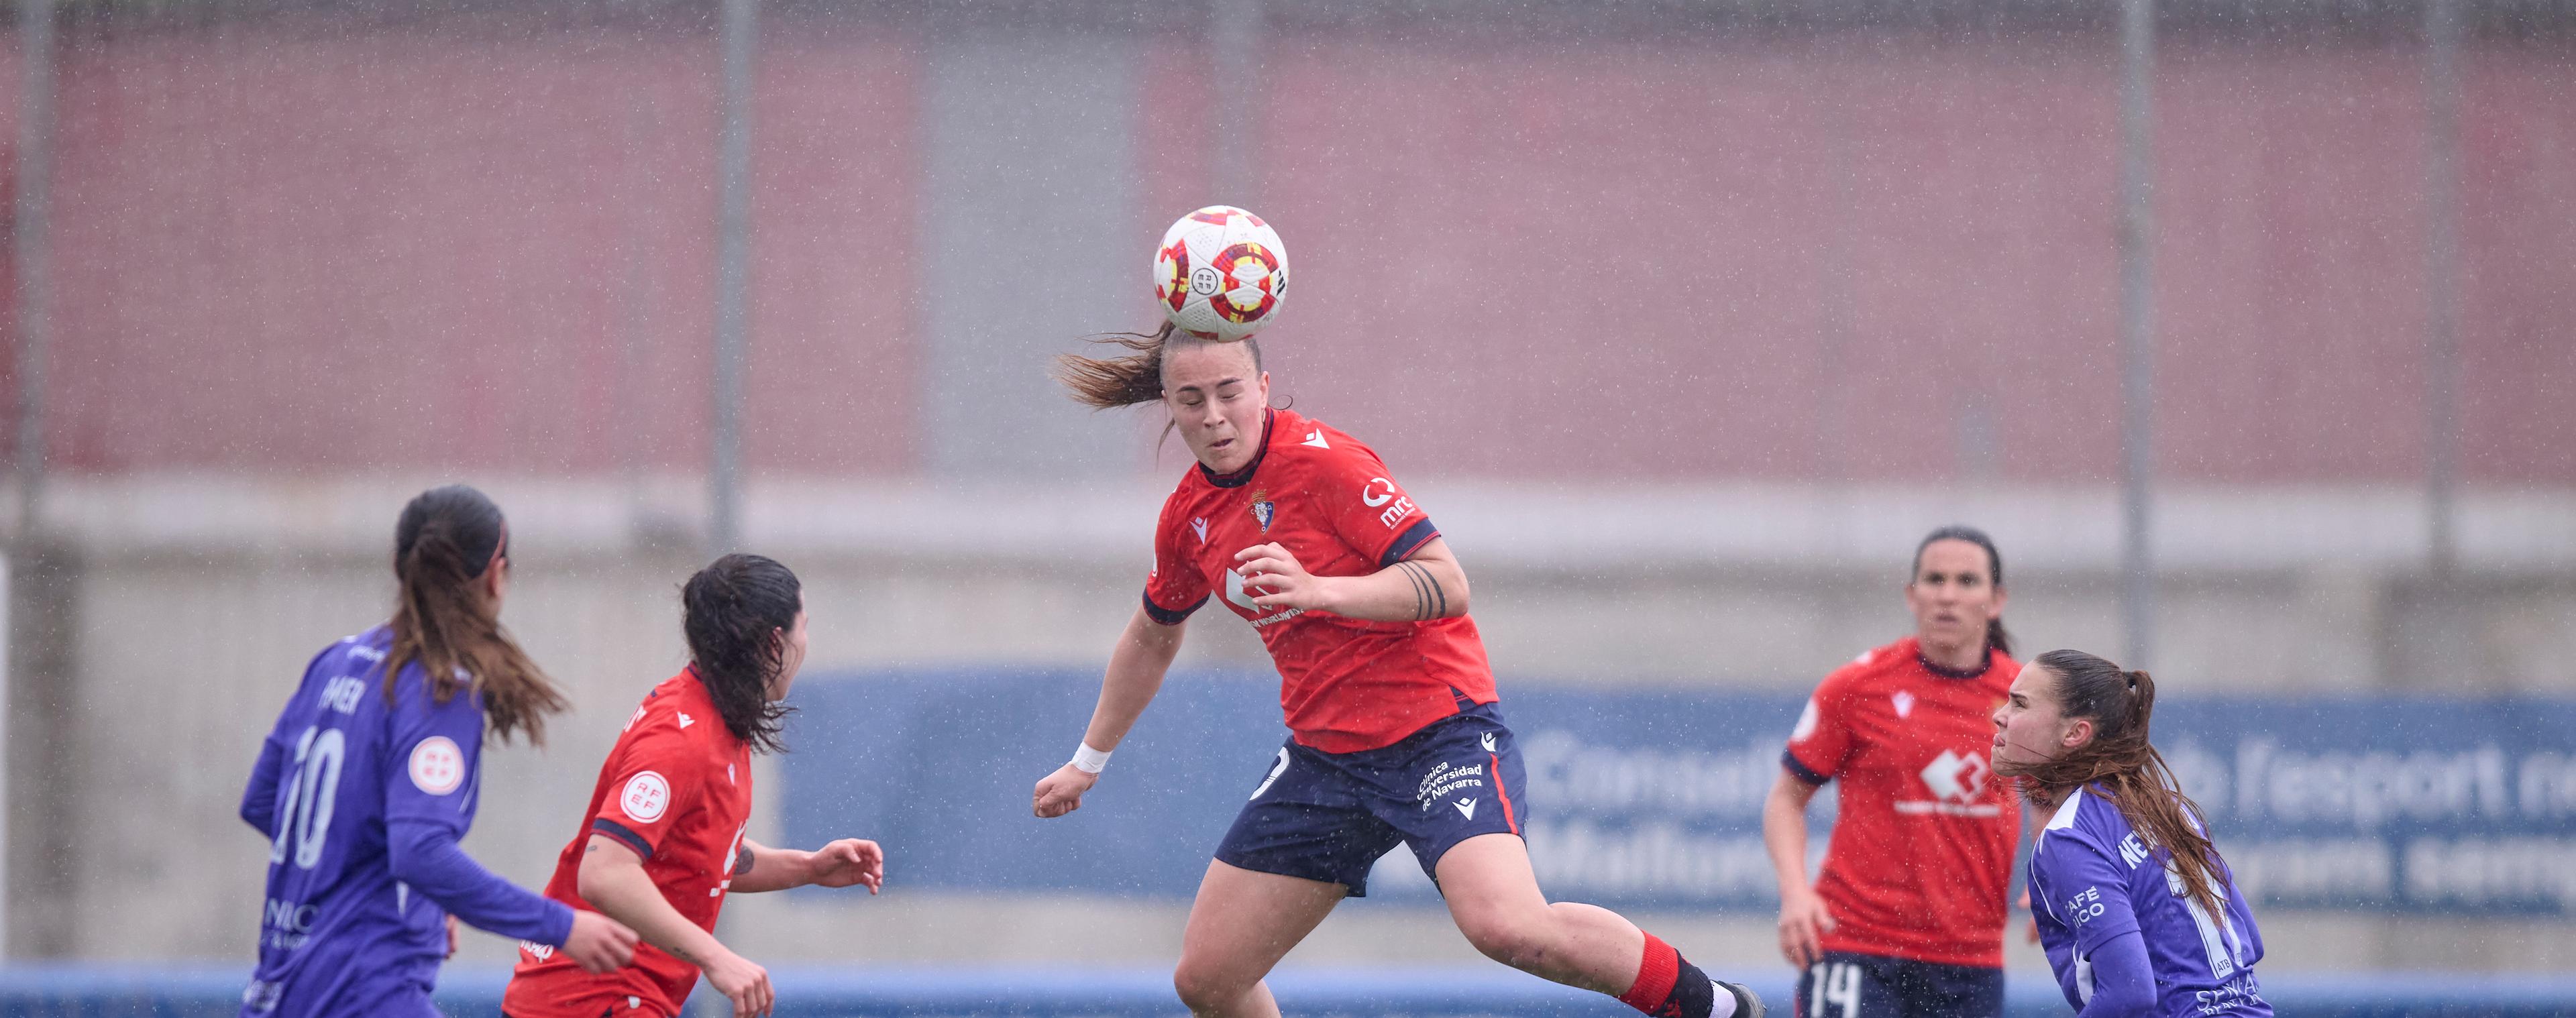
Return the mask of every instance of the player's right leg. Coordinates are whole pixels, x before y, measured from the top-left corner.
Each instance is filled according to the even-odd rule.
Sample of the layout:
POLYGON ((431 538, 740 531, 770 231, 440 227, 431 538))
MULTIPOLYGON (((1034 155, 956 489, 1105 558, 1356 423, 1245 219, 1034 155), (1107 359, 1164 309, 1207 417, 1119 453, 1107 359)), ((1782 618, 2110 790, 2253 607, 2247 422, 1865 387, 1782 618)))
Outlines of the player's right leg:
POLYGON ((1262 979, 1284 954, 1313 930, 1343 897, 1364 894, 1371 865, 1398 842, 1400 835, 1360 805, 1345 774, 1324 756, 1291 741, 1277 753, 1219 846, 1192 907, 1173 981, 1182 1000, 1199 1018, 1275 1018, 1279 1011, 1262 979))
POLYGON ((1344 885, 1253 871, 1212 860, 1193 905, 1184 934, 1181 958, 1174 975, 1175 990, 1197 1018, 1277 1018, 1279 1011, 1263 979, 1282 957, 1315 928, 1348 893, 1344 885))

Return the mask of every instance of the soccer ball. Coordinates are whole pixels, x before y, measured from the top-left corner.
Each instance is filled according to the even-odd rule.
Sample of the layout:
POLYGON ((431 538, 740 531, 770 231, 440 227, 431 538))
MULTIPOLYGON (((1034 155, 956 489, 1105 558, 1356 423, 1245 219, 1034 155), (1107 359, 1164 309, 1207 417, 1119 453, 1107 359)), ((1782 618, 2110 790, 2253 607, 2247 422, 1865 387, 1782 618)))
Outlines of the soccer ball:
POLYGON ((1167 230, 1155 255, 1153 270, 1157 299, 1176 328, 1202 339, 1230 341, 1245 339, 1277 318, 1289 278, 1287 255, 1277 233, 1259 217, 1241 208, 1209 205, 1182 217, 1167 230))

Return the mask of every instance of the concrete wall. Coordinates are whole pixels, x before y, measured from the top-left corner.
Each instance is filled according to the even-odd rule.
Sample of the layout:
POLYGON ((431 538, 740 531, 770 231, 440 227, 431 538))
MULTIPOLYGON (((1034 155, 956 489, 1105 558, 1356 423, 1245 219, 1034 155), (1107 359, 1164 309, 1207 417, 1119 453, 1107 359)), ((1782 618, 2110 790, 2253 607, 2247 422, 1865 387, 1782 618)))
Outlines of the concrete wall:
MULTIPOLYGON (((386 484, 235 490, 272 510, 234 513, 219 493, 190 497, 208 523, 186 534, 118 522, 187 516, 137 487, 62 493, 80 546, 64 603, 72 630, 56 758, 33 770, 12 754, 10 799, 45 804, 13 815, 11 859, 9 930, 13 951, 108 959, 249 957, 265 845, 233 816, 257 743, 312 652, 385 616, 391 585, 377 533, 408 484, 386 484)), ((1703 684, 1796 688, 1908 627, 1896 588, 1916 521, 1944 511, 1939 491, 1884 502, 1890 539, 1787 558, 1713 552, 1678 539, 1664 558, 1571 562, 1511 528, 1546 522, 1470 510, 1465 486, 1415 485, 1428 506, 1458 505, 1450 537, 1475 579, 1478 615, 1506 689, 1544 682, 1703 684)), ((1039 521, 1016 531, 983 531, 983 552, 951 550, 934 527, 909 547, 849 534, 846 507, 876 504, 874 528, 904 529, 893 499, 824 485, 753 490, 752 544, 785 557, 808 581, 814 669, 955 662, 1096 663, 1133 608, 1153 492, 1124 489, 1041 499, 1055 514, 950 494, 923 504, 973 531, 977 513, 1039 521)), ((2433 643, 2423 582, 2413 567, 2346 553, 2347 565, 2178 568, 2160 581, 2164 620, 2154 666, 2173 695, 2383 689, 2576 695, 2576 571, 2484 565, 2453 586, 2445 634, 2433 643)), ((593 507, 618 495, 535 483, 492 486, 513 517, 519 569, 504 620, 568 689, 577 708, 554 722, 548 747, 493 749, 470 852, 512 879, 540 885, 574 828, 599 762, 637 695, 682 664, 675 586, 699 560, 694 552, 636 544, 593 507)), ((938 845, 894 845, 890 895, 795 904, 746 896, 730 906, 725 934, 757 959, 1165 960, 1174 954, 1184 902, 902 893, 902 858, 938 845)), ((2547 922, 2266 914, 2278 967, 2575 966, 2576 927, 2547 922)), ((2033 531, 2018 542, 2007 512, 1997 528, 2012 567, 2010 620, 2026 647, 2115 645, 2108 571, 2033 531)), ((1292 957, 1314 963, 1466 958, 1439 914, 1360 902, 1292 957)), ((1768 915, 1660 916, 1715 965, 1771 965, 1768 915)), ((1183 663, 1260 664, 1252 631, 1219 618, 1193 628, 1183 663)), ((1639 493, 1624 503, 1724 528, 1721 500, 1656 501, 1639 493)), ((2317 524, 2367 535, 2367 504, 2323 500, 2317 524)), ((507 945, 478 936, 468 959, 499 962, 507 945)), ((1769 515, 1813 512, 1774 495, 1769 515)), ((2493 505, 2473 500, 2470 520, 2494 519, 2493 505)), ((37 702, 12 689, 13 712, 37 702)))

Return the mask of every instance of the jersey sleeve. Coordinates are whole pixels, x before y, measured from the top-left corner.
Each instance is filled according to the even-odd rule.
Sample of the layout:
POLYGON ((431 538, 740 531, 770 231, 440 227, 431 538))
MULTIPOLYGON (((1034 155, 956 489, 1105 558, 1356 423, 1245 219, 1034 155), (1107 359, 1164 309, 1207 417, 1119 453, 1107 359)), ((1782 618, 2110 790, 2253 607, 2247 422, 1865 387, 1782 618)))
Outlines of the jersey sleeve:
POLYGON ((287 733, 289 718, 312 684, 315 671, 337 644, 310 660, 296 692, 291 697, 263 742, 244 793, 239 812, 241 818, 265 837, 275 838, 278 806, 278 785, 285 775, 291 738, 287 733))
POLYGON ((1391 476, 1391 472, 1373 452, 1344 436, 1335 436, 1342 440, 1321 453, 1314 476, 1315 492, 1335 534, 1382 570, 1409 557, 1441 534, 1423 509, 1391 476))
POLYGON ((1784 768, 1809 785, 1823 785, 1841 773, 1854 749, 1851 724, 1849 687, 1857 679, 1848 668, 1828 677, 1812 694, 1793 727, 1782 760, 1784 768))
POLYGON ((690 746, 673 726, 658 720, 620 748, 609 791, 587 824, 589 832, 619 841, 647 861, 653 858, 678 822, 696 808, 703 795, 705 766, 695 747, 690 746))
POLYGON ((386 822, 411 821, 432 824, 461 839, 471 824, 484 719, 478 700, 469 692, 460 691, 443 703, 435 703, 422 684, 406 676, 388 713, 387 764, 384 770, 386 822))
POLYGON ((2046 908, 2055 919, 2073 933, 2077 956, 2089 957, 2114 938, 2140 930, 2123 873, 2109 852, 2072 827, 2044 831, 2029 863, 2036 907, 2046 908))
POLYGON ((505 936, 559 946, 570 931, 570 909, 519 887, 475 863, 457 844, 469 830, 479 789, 478 765, 485 718, 476 697, 461 691, 440 704, 427 695, 422 684, 405 679, 389 712, 384 794, 388 863, 397 877, 469 925, 505 936))
POLYGON ((1205 576, 1186 555, 1182 522, 1176 518, 1180 510, 1168 500, 1157 525, 1154 543, 1154 560, 1143 594, 1143 607, 1148 616, 1161 625, 1178 625, 1205 603, 1210 593, 1205 576))

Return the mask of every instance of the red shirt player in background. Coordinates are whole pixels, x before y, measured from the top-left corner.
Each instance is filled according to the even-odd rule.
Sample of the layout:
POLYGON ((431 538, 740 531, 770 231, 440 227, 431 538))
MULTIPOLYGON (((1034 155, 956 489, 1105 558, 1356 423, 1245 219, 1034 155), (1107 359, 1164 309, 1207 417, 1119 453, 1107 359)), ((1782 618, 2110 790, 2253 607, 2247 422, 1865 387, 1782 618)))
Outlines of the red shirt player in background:
POLYGON ((508 1018, 676 1018, 701 969, 741 1016, 767 1015, 775 1002, 765 969, 731 952, 711 935, 726 894, 807 886, 881 888, 884 855, 871 840, 837 840, 812 853, 768 848, 746 837, 752 799, 751 753, 780 751, 779 728, 786 698, 806 654, 807 632, 799 580, 785 566, 759 555, 724 555, 689 579, 682 590, 691 665, 654 688, 630 719, 604 764, 580 830, 563 851, 545 895, 578 909, 597 911, 631 926, 643 940, 630 967, 600 975, 587 974, 558 952, 526 942, 502 1006, 508 1018))
POLYGON ((1075 758, 1035 785, 1032 809, 1042 819, 1072 812, 1160 686, 1193 612, 1211 602, 1256 628, 1279 670, 1289 740, 1248 779, 1250 798, 1215 853, 1190 912, 1174 980, 1180 999, 1198 1016, 1274 1018, 1279 1012, 1265 974, 1345 897, 1363 895, 1371 865, 1400 843, 1437 882, 1460 930, 1485 955, 1549 980, 1610 994, 1645 1013, 1672 1018, 1760 1017, 1763 1005, 1740 986, 1713 982, 1666 944, 1614 913, 1589 905, 1548 902, 1539 889, 1520 832, 1529 808, 1516 741, 1502 717, 1460 566, 1433 525, 1374 452, 1347 434, 1288 410, 1272 410, 1255 340, 1205 341, 1167 327, 1160 334, 1117 341, 1139 353, 1114 359, 1067 358, 1063 376, 1082 401, 1103 408, 1160 402, 1197 460, 1163 507, 1147 589, 1109 660, 1100 698, 1075 758))
POLYGON ((2006 601, 2000 559, 1990 538, 1972 527, 1936 529, 1919 544, 1905 594, 1918 625, 1917 635, 1868 652, 1823 680, 1797 721, 1764 812, 1764 836, 1782 891, 1780 934, 1783 955, 1800 970, 1796 1013, 1813 1018, 1920 1018, 2000 1015, 2003 1004, 2002 947, 2010 879, 2021 821, 2017 799, 1990 771, 1991 717, 2018 671, 2000 616, 2006 601), (1806 877, 1806 807, 1819 786, 1842 780, 1838 819, 1818 881, 1811 888, 1806 877))

